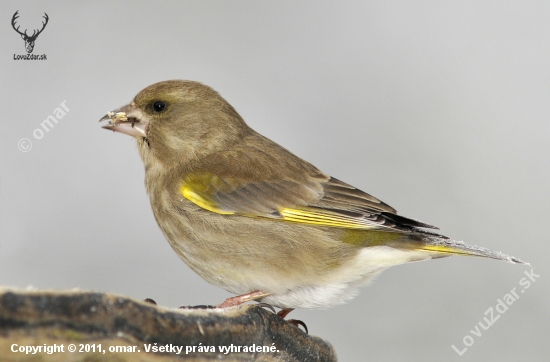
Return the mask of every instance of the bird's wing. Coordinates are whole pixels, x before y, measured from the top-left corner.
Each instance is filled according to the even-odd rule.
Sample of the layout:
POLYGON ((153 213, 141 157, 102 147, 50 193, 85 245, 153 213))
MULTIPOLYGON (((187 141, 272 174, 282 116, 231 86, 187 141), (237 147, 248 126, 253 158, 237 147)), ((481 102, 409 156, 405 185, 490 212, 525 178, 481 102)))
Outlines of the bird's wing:
POLYGON ((202 208, 218 214, 241 215, 252 217, 263 217, 311 225, 361 230, 372 230, 421 233, 424 237, 401 247, 436 253, 440 257, 455 254, 488 257, 513 263, 528 264, 516 258, 484 248, 466 244, 426 230, 426 228, 437 229, 436 227, 411 219, 397 215, 394 209, 374 197, 343 182, 331 177, 323 181, 312 181, 308 183, 301 183, 289 180, 248 182, 227 176, 221 177, 205 171, 190 173, 181 185, 180 191, 183 196, 202 208))
POLYGON ((438 228, 418 221, 397 215, 396 210, 378 199, 348 184, 326 175, 310 164, 263 137, 258 136, 241 147, 235 147, 230 151, 217 154, 192 168, 191 172, 187 171, 179 185, 179 190, 183 196, 200 207, 214 213, 269 218, 311 225, 359 230, 372 230, 404 232, 417 238, 409 238, 401 247, 436 253, 438 257, 455 254, 488 257, 515 263, 525 263, 520 260, 502 253, 452 240, 427 230, 438 228))
POLYGON ((243 178, 228 175, 220 176, 208 171, 195 171, 186 176, 180 186, 180 191, 183 196, 202 208, 218 214, 235 214, 253 217, 262 217, 313 225, 354 229, 389 229, 407 231, 417 228, 436 228, 424 223, 396 215, 396 210, 374 197, 350 185, 331 177, 325 179, 313 178, 305 178, 300 181, 285 179, 273 179, 248 181, 243 178))

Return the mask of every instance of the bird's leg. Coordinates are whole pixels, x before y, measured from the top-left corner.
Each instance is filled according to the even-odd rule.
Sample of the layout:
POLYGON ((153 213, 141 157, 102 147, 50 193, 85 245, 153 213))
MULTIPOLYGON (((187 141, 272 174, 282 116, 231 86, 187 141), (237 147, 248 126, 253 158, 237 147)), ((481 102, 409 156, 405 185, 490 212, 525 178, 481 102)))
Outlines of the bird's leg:
MULTIPOLYGON (((300 320, 290 319, 291 320, 286 320, 287 322, 288 323, 293 325, 297 327, 302 325, 307 335, 308 333, 308 329, 306 324, 300 320)), ((284 319, 290 312, 294 310, 294 308, 285 308, 280 310, 277 314, 280 317, 284 319)))
POLYGON ((280 317, 284 319, 290 312, 294 310, 294 308, 286 308, 282 309, 276 314, 280 317))
MULTIPOLYGON (((214 307, 217 308, 226 308, 240 305, 244 303, 249 301, 261 299, 272 294, 270 293, 259 291, 256 291, 249 293, 229 298, 228 298, 222 303, 214 307)), ((302 326, 305 330, 306 334, 308 334, 308 329, 305 323, 299 320, 290 319, 292 320, 285 320, 289 323, 297 327, 302 326)), ((276 314, 283 319, 292 311, 295 309, 293 308, 283 308, 276 314)), ((259 306, 264 307, 264 304, 259 306)))
POLYGON ((226 308, 240 305, 249 301, 258 300, 271 295, 271 293, 264 292, 260 291, 255 291, 250 293, 228 298, 222 303, 216 306, 216 308, 226 308))

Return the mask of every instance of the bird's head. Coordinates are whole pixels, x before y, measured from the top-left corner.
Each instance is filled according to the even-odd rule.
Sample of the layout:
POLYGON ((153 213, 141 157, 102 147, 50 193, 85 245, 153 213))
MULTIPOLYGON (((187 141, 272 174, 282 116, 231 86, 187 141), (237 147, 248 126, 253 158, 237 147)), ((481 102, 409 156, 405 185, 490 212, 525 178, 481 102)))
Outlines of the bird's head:
POLYGON ((176 165, 182 165, 228 147, 244 137, 250 130, 243 120, 230 104, 211 88, 198 82, 179 80, 170 80, 151 85, 140 91, 130 103, 108 113, 99 121, 110 121, 103 128, 136 137, 140 154, 146 167, 155 164, 170 168, 176 165))

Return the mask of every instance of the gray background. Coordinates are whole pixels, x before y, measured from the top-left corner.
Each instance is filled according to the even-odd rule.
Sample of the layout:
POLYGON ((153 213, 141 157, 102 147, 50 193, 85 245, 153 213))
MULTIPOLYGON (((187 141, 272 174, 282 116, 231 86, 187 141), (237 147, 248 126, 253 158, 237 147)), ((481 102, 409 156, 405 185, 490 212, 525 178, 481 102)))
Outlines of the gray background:
POLYGON ((331 174, 380 198, 406 215, 440 226, 446 235, 514 255, 532 263, 541 277, 460 357, 451 347, 464 348, 463 339, 493 305, 520 282, 528 268, 490 260, 458 257, 401 266, 387 270, 352 302, 326 310, 298 310, 290 316, 305 321, 311 332, 333 343, 341 361, 488 361, 547 360, 550 286, 548 220, 549 214, 550 8, 549 1, 365 1, 311 2, 299 1, 175 1, 156 4, 132 1, 62 2, 2 2, 0 6, 0 101, 2 105, 0 155, 0 286, 66 289, 75 287, 142 298, 150 297, 165 306, 219 303, 231 294, 207 284, 176 257, 155 223, 143 185, 143 167, 131 137, 105 132, 96 121, 108 111, 127 103, 139 90, 154 82, 169 79, 194 79, 214 87, 238 110, 250 126, 331 174), (25 54, 24 43, 9 25, 14 12, 19 9, 21 29, 39 27, 44 10, 51 20, 36 42, 34 54, 47 54, 48 61, 15 61, 12 54, 25 54), (33 130, 64 101, 71 111, 39 140, 33 139, 33 130), (19 139, 30 138, 33 148, 25 154, 17 149, 19 139))

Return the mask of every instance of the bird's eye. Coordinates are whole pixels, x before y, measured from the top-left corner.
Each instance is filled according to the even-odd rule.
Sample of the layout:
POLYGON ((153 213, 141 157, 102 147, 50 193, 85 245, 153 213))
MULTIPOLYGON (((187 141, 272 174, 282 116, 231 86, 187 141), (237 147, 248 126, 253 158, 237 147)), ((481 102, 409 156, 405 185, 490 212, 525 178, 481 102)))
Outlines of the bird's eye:
POLYGON ((155 112, 159 113, 165 110, 166 106, 166 103, 162 101, 155 101, 153 104, 153 108, 155 112))

